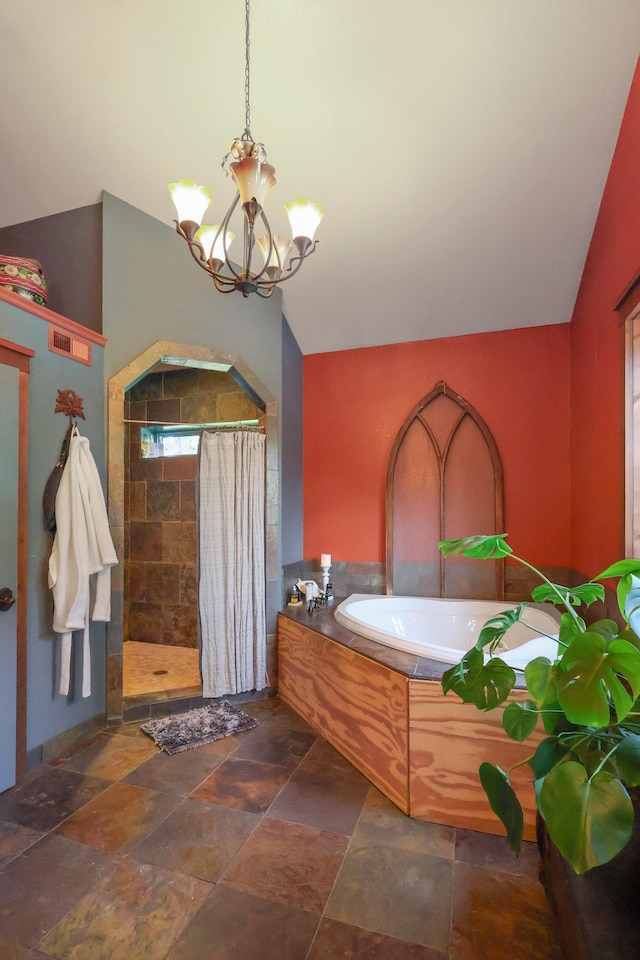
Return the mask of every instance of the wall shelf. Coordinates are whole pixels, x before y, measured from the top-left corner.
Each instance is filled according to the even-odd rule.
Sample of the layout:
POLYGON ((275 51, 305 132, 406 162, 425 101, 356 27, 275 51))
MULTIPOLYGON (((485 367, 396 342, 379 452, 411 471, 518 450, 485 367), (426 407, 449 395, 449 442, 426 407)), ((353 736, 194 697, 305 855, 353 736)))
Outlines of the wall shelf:
POLYGON ((107 338, 100 334, 70 319, 47 308, 43 307, 20 295, 9 291, 0 286, 0 300, 39 317, 50 324, 54 324, 57 328, 61 328, 71 334, 103 347, 107 342, 107 338))

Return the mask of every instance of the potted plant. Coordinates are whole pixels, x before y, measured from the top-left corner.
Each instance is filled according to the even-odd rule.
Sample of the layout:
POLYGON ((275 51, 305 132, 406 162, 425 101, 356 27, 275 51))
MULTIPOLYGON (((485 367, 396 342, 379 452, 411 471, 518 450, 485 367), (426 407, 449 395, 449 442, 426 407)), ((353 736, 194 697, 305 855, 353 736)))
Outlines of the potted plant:
MULTIPOLYGON (((551 602, 561 609, 556 660, 538 656, 525 667, 524 676, 528 697, 522 702, 511 702, 503 709, 503 726, 508 737, 523 744, 541 721, 546 737, 516 765, 530 764, 538 812, 555 847, 578 875, 611 860, 626 846, 633 832, 634 809, 629 790, 640 784, 640 560, 623 560, 613 564, 592 580, 572 588, 550 582, 539 570, 513 553, 504 535, 471 537, 439 543, 442 553, 482 559, 507 557, 532 571, 542 582, 531 594, 533 602, 551 602), (624 627, 607 618, 587 625, 575 608, 604 599, 602 580, 617 579, 617 598, 624 627)), ((514 623, 527 623, 527 601, 490 619, 484 626, 474 647, 443 675, 442 687, 484 711, 502 708, 516 682, 516 672, 496 654, 502 638, 514 623)), ((510 846, 518 853, 523 835, 523 811, 510 780, 510 772, 486 761, 480 765, 480 779, 492 808, 504 825, 510 846)))

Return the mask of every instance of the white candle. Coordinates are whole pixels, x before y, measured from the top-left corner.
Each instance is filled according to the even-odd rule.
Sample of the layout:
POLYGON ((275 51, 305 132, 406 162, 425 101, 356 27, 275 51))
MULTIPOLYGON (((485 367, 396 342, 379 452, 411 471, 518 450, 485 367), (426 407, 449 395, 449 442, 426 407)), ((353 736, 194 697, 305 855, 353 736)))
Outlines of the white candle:
POLYGON ((321 554, 321 566, 331 566, 331 555, 329 554, 321 554))

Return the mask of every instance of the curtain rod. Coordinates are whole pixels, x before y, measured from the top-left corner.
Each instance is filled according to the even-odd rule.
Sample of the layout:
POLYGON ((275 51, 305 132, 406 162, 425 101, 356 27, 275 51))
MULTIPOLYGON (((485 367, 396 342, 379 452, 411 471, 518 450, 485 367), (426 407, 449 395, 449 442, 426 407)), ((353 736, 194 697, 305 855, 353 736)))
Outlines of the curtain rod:
POLYGON ((244 426, 248 427, 259 426, 259 420, 246 420, 199 423, 189 423, 182 421, 175 422, 167 421, 127 419, 125 418, 123 422, 133 424, 155 426, 171 426, 182 427, 192 429, 217 429, 227 427, 231 428, 244 426))

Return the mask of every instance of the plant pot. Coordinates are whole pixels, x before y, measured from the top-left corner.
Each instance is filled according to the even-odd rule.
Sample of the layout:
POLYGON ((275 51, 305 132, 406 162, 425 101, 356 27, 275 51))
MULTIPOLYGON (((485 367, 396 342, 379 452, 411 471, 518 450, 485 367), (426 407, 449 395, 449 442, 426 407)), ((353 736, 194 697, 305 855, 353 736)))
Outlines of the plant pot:
POLYGON ((578 876, 566 862, 550 839, 543 821, 538 816, 537 827, 537 839, 541 857, 540 878, 558 923, 558 937, 565 960, 637 960, 640 956, 640 914, 637 891, 640 874, 640 791, 631 790, 635 813, 634 833, 628 845, 610 862, 578 876))

